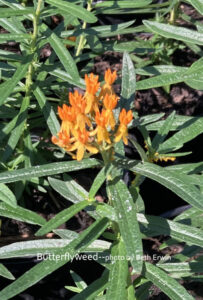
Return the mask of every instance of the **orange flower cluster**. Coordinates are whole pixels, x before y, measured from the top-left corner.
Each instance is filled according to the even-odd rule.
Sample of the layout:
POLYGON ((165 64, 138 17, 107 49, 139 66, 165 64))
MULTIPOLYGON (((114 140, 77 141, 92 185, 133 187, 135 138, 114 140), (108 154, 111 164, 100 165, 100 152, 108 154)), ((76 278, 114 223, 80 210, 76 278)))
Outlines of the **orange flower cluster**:
POLYGON ((119 119, 119 124, 116 124, 115 116, 113 111, 116 107, 119 99, 116 95, 112 86, 117 77, 116 71, 112 72, 109 68, 105 73, 104 80, 105 78, 105 83, 101 86, 100 82, 98 82, 98 76, 95 76, 92 72, 88 77, 87 73, 85 76, 86 90, 84 96, 76 91, 73 93, 69 92, 69 101, 70 105, 63 104, 62 108, 58 106, 58 113, 61 120, 62 121, 60 131, 57 136, 52 136, 52 142, 62 148, 79 161, 86 155, 87 156, 98 153, 100 150, 104 150, 118 142, 122 139, 125 144, 129 143, 127 140, 128 132, 127 127, 133 117, 131 109, 127 113, 125 109, 120 112, 119 119), (90 153, 88 155, 86 151, 90 153))

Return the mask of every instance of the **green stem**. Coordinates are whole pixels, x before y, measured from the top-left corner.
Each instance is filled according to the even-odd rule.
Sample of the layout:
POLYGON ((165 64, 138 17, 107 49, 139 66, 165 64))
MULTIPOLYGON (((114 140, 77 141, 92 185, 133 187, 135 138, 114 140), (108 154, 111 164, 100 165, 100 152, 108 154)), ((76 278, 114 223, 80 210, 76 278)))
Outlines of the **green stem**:
POLYGON ((178 16, 179 1, 178 0, 172 9, 170 13, 169 23, 172 25, 174 25, 178 16))
MULTIPOLYGON (((76 53, 76 56, 78 56, 83 48, 84 48, 86 40, 85 41, 85 36, 83 33, 80 37, 79 42, 76 53)), ((92 7, 92 0, 88 0, 87 5, 87 11, 91 11, 92 7)), ((86 29, 87 25, 87 22, 83 22, 82 29, 86 29)))
MULTIPOLYGON (((33 30, 32 39, 30 47, 30 51, 32 55, 33 54, 36 52, 37 39, 38 35, 38 28, 40 13, 41 6, 43 2, 43 0, 39 0, 35 14, 33 17, 33 30)), ((26 96, 30 98, 32 84, 32 80, 34 71, 34 65, 36 61, 36 60, 35 56, 29 66, 26 78, 25 86, 26 96)))
MULTIPOLYGON (((30 47, 30 54, 33 55, 33 58, 28 68, 28 71, 26 75, 25 88, 25 98, 27 102, 27 107, 29 106, 32 89, 32 84, 33 84, 32 80, 34 73, 34 66, 36 62, 37 59, 35 55, 37 43, 38 33, 38 27, 40 14, 40 10, 43 2, 43 0, 39 0, 37 6, 35 13, 35 14, 33 17, 33 28, 32 39, 30 47)), ((24 129, 23 134, 25 130, 27 130, 27 124, 25 121, 24 129)), ((24 137, 22 134, 22 140, 24 137)))

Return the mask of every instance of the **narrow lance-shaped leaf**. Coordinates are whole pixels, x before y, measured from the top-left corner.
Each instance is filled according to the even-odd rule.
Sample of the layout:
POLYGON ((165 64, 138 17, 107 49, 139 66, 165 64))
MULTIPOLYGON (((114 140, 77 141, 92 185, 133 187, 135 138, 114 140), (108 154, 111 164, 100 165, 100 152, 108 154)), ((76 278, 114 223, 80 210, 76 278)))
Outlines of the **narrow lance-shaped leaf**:
POLYGON ((134 2, 124 0, 126 1, 106 1, 98 3, 95 6, 95 8, 105 7, 118 8, 136 8, 143 7, 148 5, 153 1, 149 0, 138 0, 134 2))
POLYGON ((124 242, 121 239, 121 241, 113 246, 111 251, 111 255, 112 259, 111 262, 112 266, 110 270, 108 287, 107 289, 106 300, 120 300, 127 299, 127 291, 126 287, 127 285, 128 265, 125 246, 124 242))
MULTIPOLYGON (((85 200, 89 198, 88 196, 88 192, 80 185, 68 175, 66 173, 65 180, 65 181, 60 180, 53 178, 49 178, 49 182, 52 188, 65 198, 73 203, 77 203, 85 200)), ((94 209, 93 205, 90 205, 83 209, 96 220, 99 217, 94 209)))
POLYGON ((29 97, 24 97, 21 106, 15 126, 9 138, 4 152, 2 157, 2 161, 5 162, 6 162, 14 150, 22 134, 27 117, 27 113, 30 102, 30 101, 29 97))
POLYGON ((156 150, 158 149, 160 144, 162 144, 166 137, 169 132, 175 117, 175 111, 171 113, 171 114, 165 121, 158 131, 156 135, 152 141, 152 148, 156 150))
POLYGON ((29 40, 31 39, 31 35, 27 34, 1 34, 0 37, 0 44, 3 43, 5 43, 11 41, 19 42, 23 41, 27 39, 29 40))
POLYGON ((30 14, 33 14, 34 12, 34 8, 30 7, 31 8, 26 8, 21 10, 19 9, 3 8, 1 8, 0 13, 0 18, 4 18, 14 16, 22 16, 30 14))
POLYGON ((88 11, 82 7, 69 2, 67 2, 60 0, 44 0, 48 3, 54 6, 55 6, 64 12, 72 15, 85 21, 89 23, 94 23, 98 20, 97 19, 94 15, 94 14, 88 11))
POLYGON ((53 32, 44 24, 41 25, 41 30, 42 30, 44 35, 48 36, 47 40, 50 43, 54 50, 60 61, 64 67, 67 73, 75 80, 79 80, 79 75, 76 64, 75 63, 72 57, 60 38, 53 32))
POLYGON ((25 209, 19 206, 13 207, 5 203, 0 203, 0 216, 4 216, 5 217, 10 218, 32 224, 42 225, 46 223, 45 219, 43 218, 39 215, 38 214, 27 209, 25 209))
POLYGON ((180 40, 184 42, 188 42, 197 44, 198 45, 203 45, 203 34, 198 32, 198 31, 188 29, 181 26, 181 27, 165 24, 153 21, 149 21, 145 20, 143 22, 146 27, 151 31, 159 35, 169 38, 180 40))
POLYGON ((95 297, 105 290, 108 285, 109 274, 110 273, 106 270, 105 269, 100 278, 94 281, 89 285, 81 292, 73 297, 72 298, 71 300, 90 300, 95 299, 99 300, 99 298, 97 297, 95 297))
POLYGON ((119 161, 119 164, 123 165, 125 168, 129 169, 134 172, 138 173, 154 180, 163 185, 167 188, 171 190, 184 200, 195 207, 201 210, 203 210, 203 200, 202 202, 203 197, 199 191, 196 187, 192 185, 188 185, 188 182, 184 182, 180 174, 175 174, 175 176, 173 172, 166 171, 164 168, 154 164, 146 162, 142 163, 135 164, 133 161, 123 162, 119 161))
POLYGON ((94 159, 85 159, 80 162, 77 161, 73 161, 56 163, 45 164, 40 166, 36 166, 28 168, 20 169, 13 171, 0 172, 0 182, 3 183, 15 182, 17 181, 30 179, 33 177, 39 177, 57 174, 79 170, 93 167, 100 166, 100 162, 98 160, 94 159))
POLYGON ((112 166, 110 165, 106 165, 108 166, 103 167, 97 175, 94 180, 94 181, 91 186, 89 193, 89 197, 90 199, 94 198, 99 189, 105 181, 108 175, 112 168, 112 166))
POLYGON ((42 90, 38 87, 34 90, 34 94, 38 102, 46 120, 48 126, 52 135, 55 136, 56 136, 60 129, 60 126, 55 114, 55 113, 49 102, 47 100, 42 90))
POLYGON ((158 287, 172 300, 183 300, 181 299, 188 300, 194 300, 194 298, 187 292, 183 286, 179 284, 176 280, 172 278, 159 268, 151 264, 146 262, 145 267, 143 273, 144 276, 151 281, 158 287))
POLYGON ((15 278, 9 270, 2 264, 0 264, 0 276, 1 276, 8 279, 12 280, 16 279, 15 278))
POLYGON ((113 203, 116 213, 121 234, 126 247, 127 254, 130 258, 131 263, 135 272, 140 273, 142 269, 142 244, 139 226, 137 220, 136 215, 136 211, 134 203, 131 195, 126 186, 124 182, 115 178, 113 181, 108 182, 108 192, 109 200, 113 203))
POLYGON ((28 56, 17 69, 13 76, 8 81, 1 84, 0 87, 0 94, 1 96, 0 101, 0 105, 4 103, 4 102, 7 98, 13 91, 13 90, 21 79, 25 76, 28 69, 29 64, 31 63, 32 57, 33 56, 28 56))
POLYGON ((186 123, 185 128, 184 128, 176 133, 171 137, 165 141, 165 142, 160 145, 159 150, 162 153, 176 150, 181 148, 184 144, 185 143, 193 139, 197 136, 201 134, 203 132, 202 127, 203 129, 203 117, 202 117, 191 120, 186 123))
MULTIPOLYGON (((146 215, 137 213, 137 219, 139 223, 141 233, 148 236, 152 236, 163 235, 170 236, 174 239, 190 244, 193 244, 198 246, 203 247, 203 230, 188 225, 182 224, 178 222, 171 221, 161 217, 146 215)), ((106 217, 113 221, 118 222, 118 218, 116 214, 115 209, 111 206, 104 204, 99 203, 96 208, 97 213, 102 217, 106 217)))
POLYGON ((46 276, 59 268, 65 264, 78 253, 84 251, 93 240, 97 239, 97 237, 101 235, 108 225, 108 220, 104 218, 98 221, 96 221, 84 231, 79 235, 79 237, 74 240, 68 245, 58 250, 57 256, 59 254, 60 260, 56 259, 46 260, 36 265, 16 280, 16 281, 9 285, 0 292, 0 300, 6 300, 11 298, 35 284, 39 281, 46 276))
POLYGON ((136 87, 136 78, 135 73, 134 66, 130 57, 128 53, 126 52, 124 52, 123 58, 122 73, 122 77, 121 96, 122 96, 120 102, 119 100, 119 105, 121 109, 124 108, 127 110, 129 110, 132 106, 134 100, 136 87))
POLYGON ((188 1, 199 13, 203 15, 203 1, 201 0, 188 0, 188 1))
POLYGON ((89 205, 89 202, 86 200, 83 201, 73 205, 70 207, 64 210, 59 213, 45 224, 37 231, 35 235, 38 236, 44 235, 54 229, 58 227, 66 222, 72 217, 87 206, 89 205))
POLYGON ((14 207, 18 206, 17 205, 16 199, 15 196, 11 190, 4 184, 0 183, 0 200, 14 207))

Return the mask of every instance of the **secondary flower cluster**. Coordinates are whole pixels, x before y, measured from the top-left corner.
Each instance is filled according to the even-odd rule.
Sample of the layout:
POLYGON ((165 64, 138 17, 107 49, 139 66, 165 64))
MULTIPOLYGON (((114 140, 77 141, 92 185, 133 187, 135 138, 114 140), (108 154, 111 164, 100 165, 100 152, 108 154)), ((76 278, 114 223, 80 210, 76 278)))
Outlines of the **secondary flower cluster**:
POLYGON ((94 154, 98 153, 100 151, 109 149, 116 143, 122 139, 125 144, 129 143, 127 139, 128 133, 127 127, 133 117, 131 109, 127 112, 124 108, 120 111, 119 122, 116 122, 115 116, 113 111, 116 107, 119 99, 115 93, 112 85, 115 81, 117 77, 116 71, 112 72, 109 68, 105 73, 104 78, 105 82, 102 86, 98 80, 99 78, 92 73, 88 77, 87 73, 85 76, 86 90, 83 96, 77 90, 73 93, 69 93, 69 105, 63 104, 63 106, 58 108, 58 113, 61 120, 62 121, 60 130, 57 136, 52 136, 52 142, 60 147, 64 148, 73 158, 79 161, 86 155, 94 154))

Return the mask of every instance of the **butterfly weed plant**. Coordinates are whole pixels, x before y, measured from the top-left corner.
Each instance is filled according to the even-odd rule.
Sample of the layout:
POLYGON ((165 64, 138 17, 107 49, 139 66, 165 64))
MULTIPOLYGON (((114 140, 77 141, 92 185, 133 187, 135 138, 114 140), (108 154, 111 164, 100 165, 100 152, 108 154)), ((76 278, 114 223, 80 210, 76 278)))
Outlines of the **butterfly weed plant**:
MULTIPOLYGON (((2 32, 0 36, 0 64, 1 72, 0 95, 0 215, 3 221, 8 218, 35 225, 35 239, 11 243, 0 248, 0 275, 13 281, 0 291, 0 300, 11 299, 78 256, 95 257, 96 263, 103 267, 103 274, 89 285, 76 272, 70 271, 76 286, 65 287, 76 294, 70 299, 98 299, 115 300, 149 299, 152 285, 156 286, 172 300, 194 299, 180 282, 202 281, 203 263, 202 257, 203 237, 202 213, 203 209, 202 178, 203 162, 179 164, 178 157, 188 155, 192 152, 183 152, 183 145, 203 133, 203 118, 177 115, 174 111, 167 117, 160 113, 139 117, 134 107, 135 91, 160 87, 169 90, 171 84, 183 82, 192 89, 203 90, 203 72, 202 57, 203 32, 201 23, 181 11, 181 6, 185 1, 174 1, 158 2, 149 0, 123 1, 91 1, 39 0, 32 1, 0 0, 0 24, 2 32), (146 177, 164 186, 191 206, 173 219, 145 214, 145 202, 151 199, 142 199, 140 188, 146 177), (66 207, 48 221, 37 212, 27 208, 27 197, 33 203, 32 193, 34 189, 47 195, 48 199, 58 205, 58 199, 53 193, 69 201, 66 207), (166 237, 159 250, 181 243, 183 252, 170 256, 166 254, 156 264, 146 259, 143 241, 158 236, 166 237), (119 52, 122 57, 122 72, 108 69, 103 74, 93 74, 92 69, 95 57, 100 56, 107 51, 119 52), (42 259, 16 280, 4 264, 4 259, 36 257, 42 259), (67 229, 57 229, 82 210, 91 217, 91 224, 80 233, 67 229), (190 49, 197 59, 191 66, 176 66, 171 63, 176 49, 190 49), (89 190, 85 189, 80 181, 72 179, 71 172, 77 175, 83 169, 96 174, 89 190), (101 15, 128 15, 129 21, 111 25, 101 25, 98 21, 101 15), (136 159, 127 157, 124 150, 129 146, 137 152, 136 159), (100 202, 97 196, 101 188, 105 190, 107 200, 100 202), (117 37, 132 34, 133 40, 122 42, 117 37), (145 17, 141 25, 135 25, 134 15, 140 18, 144 13, 145 17), (129 171, 133 178, 126 184, 123 175, 129 171), (116 93, 115 82, 121 83, 121 92, 116 93), (179 19, 185 20, 190 26, 179 26, 179 19), (136 73, 141 79, 136 82, 136 73), (136 139, 135 132, 142 138, 136 139), (51 238, 46 235, 52 232, 51 238)), ((198 0, 187 1, 200 15, 203 11, 202 1, 198 0)))

